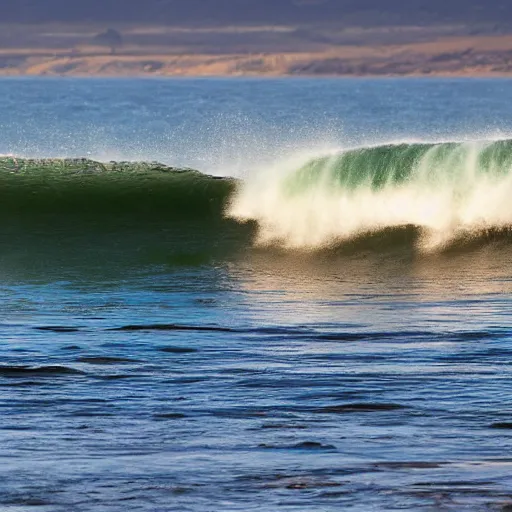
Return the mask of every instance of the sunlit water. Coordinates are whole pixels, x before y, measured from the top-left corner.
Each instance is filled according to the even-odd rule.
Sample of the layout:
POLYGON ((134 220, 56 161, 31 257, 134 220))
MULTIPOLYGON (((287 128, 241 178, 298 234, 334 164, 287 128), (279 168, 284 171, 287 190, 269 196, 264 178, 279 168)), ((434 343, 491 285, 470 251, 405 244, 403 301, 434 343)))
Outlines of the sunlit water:
MULTIPOLYGON (((253 246, 255 227, 226 222, 132 216, 25 216, 18 214, 5 217, 0 227, 0 506, 5 511, 276 511, 402 510, 449 511, 503 510, 512 500, 512 370, 510 237, 500 232, 444 251, 418 252, 406 231, 390 244, 378 236, 311 253, 253 246)), ((297 152, 401 139, 435 140, 505 136, 512 125, 512 82, 439 80, 15 80, 0 81, 0 152, 36 156, 78 156, 155 160, 211 172, 249 177, 270 162, 297 152)))

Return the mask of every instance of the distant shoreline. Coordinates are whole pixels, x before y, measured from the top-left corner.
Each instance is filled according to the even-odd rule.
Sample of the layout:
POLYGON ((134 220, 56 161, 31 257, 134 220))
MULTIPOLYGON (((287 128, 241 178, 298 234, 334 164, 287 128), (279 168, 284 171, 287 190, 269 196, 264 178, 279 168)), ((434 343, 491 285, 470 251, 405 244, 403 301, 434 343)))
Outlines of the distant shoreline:
POLYGON ((512 77, 512 33, 475 32, 465 26, 413 27, 389 27, 385 30, 341 27, 324 28, 320 27, 237 27, 219 27, 215 29, 170 27, 123 27, 120 32, 111 29, 101 33, 98 26, 11 26, 0 23, 0 76, 9 76, 180 77, 457 77, 512 77), (11 31, 11 35, 2 41, 2 30, 11 31), (117 40, 108 40, 107 35, 113 33, 117 40))
MULTIPOLYGON (((395 55, 385 56, 379 59, 371 58, 364 54, 367 49, 363 47, 360 55, 347 57, 342 53, 338 55, 332 53, 320 54, 261 54, 239 55, 170 55, 166 54, 130 55, 117 55, 103 54, 79 56, 59 55, 45 56, 33 55, 28 51, 22 58, 18 55, 19 63, 8 66, 0 66, 0 76, 65 76, 128 77, 132 76, 163 77, 361 77, 504 77, 512 76, 512 56, 510 64, 496 62, 503 58, 498 52, 487 54, 488 63, 465 62, 454 58, 453 62, 442 61, 441 57, 449 52, 442 52, 429 57, 433 64, 426 65, 424 56, 405 61, 397 59, 395 55), (437 59, 441 65, 436 65, 437 59)), ((0 62, 8 61, 11 57, 0 50, 0 62)))
MULTIPOLYGON (((512 70, 496 70, 488 66, 462 67, 451 69, 423 69, 419 66, 406 71, 400 70, 400 66, 391 62, 383 63, 382 67, 374 70, 370 67, 366 72, 355 70, 348 72, 344 70, 327 72, 321 69, 326 60, 321 57, 311 56, 301 62, 306 64, 304 70, 290 70, 286 65, 275 68, 249 71, 239 69, 250 60, 252 56, 234 57, 230 60, 223 56, 222 65, 211 65, 210 58, 202 60, 196 56, 192 56, 193 64, 187 61, 185 69, 180 66, 174 68, 168 57, 157 57, 153 56, 125 59, 121 57, 104 56, 100 59, 31 59, 32 65, 27 69, 22 67, 0 68, 0 77, 71 77, 84 78, 88 77, 109 78, 137 77, 160 78, 251 78, 397 78, 401 77, 434 78, 503 78, 512 77, 512 70), (147 70, 148 59, 160 70, 147 70)), ((179 57, 186 61, 187 56, 179 57)))
POLYGON ((297 79, 316 79, 321 80, 334 79, 347 80, 376 79, 427 79, 508 79, 512 78, 512 72, 508 74, 466 74, 462 73, 458 74, 414 74, 364 75, 321 75, 317 74, 313 75, 267 75, 263 74, 257 75, 239 75, 229 74, 221 75, 217 74, 205 75, 174 75, 170 74, 166 75, 142 74, 120 74, 116 75, 108 74, 41 74, 37 75, 33 74, 6 74, 0 72, 0 79, 39 78, 56 79, 60 78, 77 79, 104 79, 119 80, 123 79, 174 80, 181 79, 185 80, 190 79, 231 79, 235 80, 240 79, 288 79, 292 80, 297 79))
POLYGON ((233 73, 219 74, 167 74, 135 73, 117 74, 95 73, 42 73, 38 74, 18 72, 5 73, 0 70, 0 79, 17 78, 64 78, 85 79, 89 78, 118 79, 201 79, 312 79, 395 79, 403 78, 408 79, 416 78, 421 79, 458 79, 503 79, 512 78, 512 71, 507 73, 479 72, 441 72, 437 73, 377 74, 262 74, 237 74, 233 73))

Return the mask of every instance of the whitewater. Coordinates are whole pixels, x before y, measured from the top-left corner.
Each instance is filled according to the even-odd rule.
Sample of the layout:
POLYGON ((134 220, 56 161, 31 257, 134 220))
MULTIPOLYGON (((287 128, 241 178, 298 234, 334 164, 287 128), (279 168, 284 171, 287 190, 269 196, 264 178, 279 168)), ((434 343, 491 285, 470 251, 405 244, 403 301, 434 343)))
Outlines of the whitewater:
POLYGON ((280 244, 288 248, 318 249, 345 240, 386 229, 412 226, 421 230, 420 248, 426 250, 441 248, 458 239, 475 237, 488 230, 506 229, 512 225, 512 209, 509 202, 512 189, 512 141, 492 141, 399 144, 354 149, 297 163, 296 159, 256 176, 243 184, 230 205, 228 212, 236 219, 257 221, 259 226, 257 243, 263 245, 280 244))

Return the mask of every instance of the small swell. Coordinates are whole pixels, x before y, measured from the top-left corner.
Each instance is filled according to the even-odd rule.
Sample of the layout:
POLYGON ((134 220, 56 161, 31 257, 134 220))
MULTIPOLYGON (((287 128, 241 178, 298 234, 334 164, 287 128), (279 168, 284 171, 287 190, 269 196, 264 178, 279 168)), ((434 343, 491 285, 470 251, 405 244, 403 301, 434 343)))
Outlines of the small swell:
POLYGON ((336 447, 332 445, 325 445, 321 443, 312 441, 306 441, 291 445, 278 445, 260 444, 258 448, 273 449, 296 450, 302 450, 325 451, 331 451, 336 450, 336 447))
POLYGON ((26 366, 0 366, 0 377, 31 377, 38 376, 36 377, 67 375, 85 375, 85 372, 73 368, 62 366, 53 365, 51 366, 32 367, 26 366))
POLYGON ((161 352, 175 354, 187 354, 194 353, 198 352, 198 350, 193 348, 183 347, 162 347, 158 349, 161 352))
POLYGON ((98 356, 84 356, 78 358, 77 361, 78 362, 96 365, 104 365, 124 363, 137 363, 141 361, 133 359, 116 357, 98 356))
POLYGON ((71 333, 80 331, 80 328, 76 327, 68 326, 39 326, 33 328, 36 330, 56 333, 71 333))
POLYGON ((111 331, 125 331, 129 332, 146 331, 195 331, 218 332, 235 332, 231 328, 216 326, 210 326, 200 325, 196 326, 190 325, 168 324, 144 324, 140 325, 128 325, 116 328, 108 329, 111 331))
POLYGON ((337 414, 356 413, 360 412, 364 413, 369 412, 373 412, 394 411, 404 409, 407 407, 399 404, 389 403, 352 403, 350 404, 346 404, 317 408, 314 412, 326 414, 337 414))

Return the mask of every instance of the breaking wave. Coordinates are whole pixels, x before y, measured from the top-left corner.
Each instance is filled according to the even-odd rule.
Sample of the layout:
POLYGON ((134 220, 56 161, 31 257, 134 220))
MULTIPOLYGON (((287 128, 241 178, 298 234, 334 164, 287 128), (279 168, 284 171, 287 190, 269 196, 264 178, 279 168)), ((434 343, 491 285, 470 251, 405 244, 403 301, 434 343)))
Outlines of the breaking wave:
POLYGON ((179 169, 152 162, 117 162, 103 163, 85 159, 24 159, 8 156, 0 157, 0 213, 2 217, 46 213, 61 215, 88 213, 113 216, 127 213, 139 215, 154 214, 162 221, 182 219, 235 220, 241 223, 250 222, 256 245, 311 250, 342 245, 353 245, 365 240, 383 247, 405 242, 429 251, 500 233, 509 239, 509 230, 512 226, 512 140, 429 143, 405 143, 359 148, 318 155, 296 155, 250 175, 243 181, 206 175, 192 169, 179 169))
POLYGON ((228 215, 240 221, 256 221, 258 225, 256 243, 260 245, 277 245, 288 248, 317 249, 385 231, 413 228, 419 232, 418 243, 421 249, 431 250, 440 248, 458 241, 480 237, 487 232, 505 230, 512 226, 512 140, 495 141, 399 144, 360 148, 297 161, 291 161, 266 171, 243 182, 230 202, 228 215))

